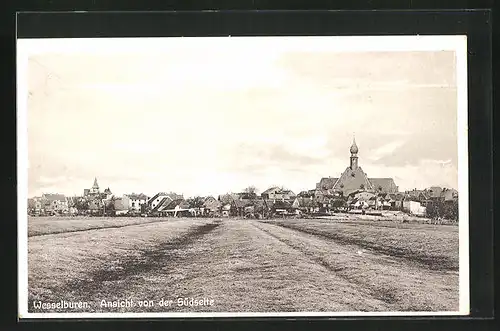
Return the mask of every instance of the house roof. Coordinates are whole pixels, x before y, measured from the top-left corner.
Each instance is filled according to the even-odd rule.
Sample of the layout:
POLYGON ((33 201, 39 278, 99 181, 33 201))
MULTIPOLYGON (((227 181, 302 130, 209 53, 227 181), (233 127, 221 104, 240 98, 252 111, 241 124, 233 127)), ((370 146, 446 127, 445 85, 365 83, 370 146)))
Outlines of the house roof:
POLYGON ((148 197, 144 194, 143 193, 137 194, 133 193, 132 194, 128 194, 124 195, 127 196, 127 197, 133 200, 147 200, 148 197))
POLYGON ((458 196, 458 191, 454 189, 444 189, 443 194, 443 198, 444 196, 445 201, 449 201, 457 198, 458 196))
POLYGON ((326 178, 322 178, 318 184, 317 182, 317 188, 320 189, 327 190, 332 189, 339 178, 325 177, 326 178))
POLYGON ((155 207, 152 211, 157 211, 161 209, 165 209, 170 202, 174 200, 172 198, 168 196, 163 196, 161 200, 155 207))
POLYGON ((262 194, 268 194, 274 192, 280 191, 280 188, 276 186, 273 186, 262 192, 262 194))
POLYGON ((182 197, 181 199, 177 199, 173 200, 168 203, 167 202, 161 210, 171 210, 178 206, 184 205, 187 209, 189 206, 186 201, 186 199, 185 201, 182 197))
POLYGON ((432 198, 437 198, 442 196, 443 190, 442 188, 437 186, 432 186, 434 187, 431 187, 426 190, 429 197, 432 198))
POLYGON ((165 197, 167 196, 174 200, 177 199, 183 199, 183 196, 172 192, 168 193, 164 192, 159 192, 156 194, 147 201, 148 204, 150 204, 156 199, 159 197, 165 197))
POLYGON ((109 187, 105 189, 104 192, 104 193, 111 194, 112 193, 109 187))
POLYGON ((42 197, 45 201, 51 202, 56 201, 66 201, 66 199, 64 195, 62 194, 43 194, 42 197))

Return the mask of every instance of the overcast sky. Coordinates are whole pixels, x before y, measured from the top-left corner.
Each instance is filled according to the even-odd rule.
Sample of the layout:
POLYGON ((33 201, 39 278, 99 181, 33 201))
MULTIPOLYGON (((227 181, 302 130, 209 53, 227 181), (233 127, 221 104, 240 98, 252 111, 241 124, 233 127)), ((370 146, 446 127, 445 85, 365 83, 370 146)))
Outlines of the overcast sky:
POLYGON ((282 185, 296 192, 314 188, 321 177, 338 177, 349 164, 349 150, 354 132, 359 150, 359 164, 370 177, 392 177, 401 190, 437 185, 457 188, 457 97, 455 53, 450 51, 392 52, 341 52, 255 47, 251 52, 226 38, 223 47, 212 47, 206 43, 192 47, 171 47, 167 51, 122 53, 49 53, 33 55, 28 59, 28 157, 29 161, 28 196, 51 192, 80 195, 97 178, 102 189, 109 186, 115 194, 141 192, 151 195, 159 191, 173 191, 189 196, 237 192, 250 185, 256 186, 260 192, 273 185, 282 185))

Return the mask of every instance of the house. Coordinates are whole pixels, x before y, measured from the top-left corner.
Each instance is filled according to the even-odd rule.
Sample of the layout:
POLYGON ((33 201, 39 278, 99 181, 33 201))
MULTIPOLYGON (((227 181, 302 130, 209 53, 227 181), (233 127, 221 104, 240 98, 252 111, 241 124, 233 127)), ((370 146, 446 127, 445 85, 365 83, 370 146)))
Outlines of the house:
POLYGON ((294 212, 296 209, 291 202, 284 200, 276 200, 274 203, 272 208, 273 212, 278 214, 289 213, 294 212))
POLYGON ((292 202, 292 207, 298 209, 303 212, 306 213, 314 213, 316 210, 316 206, 317 208, 316 202, 310 197, 298 197, 292 202))
POLYGON ((378 200, 376 194, 369 192, 361 190, 356 190, 351 193, 348 197, 347 204, 352 208, 359 209, 371 207, 375 209, 379 208, 378 207, 378 200))
POLYGON ((128 213, 129 211, 128 202, 124 202, 124 201, 123 197, 122 197, 115 199, 113 202, 114 212, 116 216, 124 215, 128 213))
POLYGON ((68 204, 65 196, 61 194, 43 194, 41 198, 41 209, 43 209, 47 212, 52 213, 67 213, 68 211, 68 204))
POLYGON ((250 201, 246 200, 233 200, 233 201, 231 204, 231 215, 236 216, 244 216, 245 214, 245 208, 252 205, 252 204, 250 201))
POLYGON ((431 201, 444 200, 444 196, 442 195, 443 191, 443 188, 437 186, 433 186, 429 188, 426 191, 428 197, 431 201))
POLYGON ((262 199, 279 200, 292 200, 297 196, 290 190, 274 186, 264 191, 261 195, 262 199))
POLYGON ((426 211, 425 207, 421 205, 421 203, 417 201, 416 201, 407 200, 403 201, 403 211, 407 212, 413 215, 421 216, 425 216, 426 211))
POLYGON ((394 209, 397 210, 402 210, 403 208, 403 206, 404 194, 400 193, 394 194, 394 197, 392 198, 394 201, 394 209))
POLYGON ((123 195, 123 198, 122 198, 124 206, 125 206, 130 210, 136 212, 143 212, 144 207, 149 199, 146 195, 142 193, 138 194, 133 193, 131 194, 127 194, 123 195))
POLYGON ((413 189, 413 190, 405 192, 404 197, 405 200, 420 202, 425 205, 427 204, 427 203, 430 199, 430 197, 427 190, 421 190, 413 189))
POLYGON ((301 191, 297 196, 297 197, 302 198, 314 198, 316 190, 314 188, 313 190, 301 191))
POLYGON ((172 216, 176 217, 179 216, 190 215, 190 207, 188 202, 182 198, 180 199, 176 199, 171 201, 167 203, 162 204, 158 209, 158 214, 161 216, 172 216))
POLYGON ((209 196, 204 199, 203 204, 203 213, 206 214, 218 214, 222 206, 222 203, 213 197, 209 196))
POLYGON ((164 199, 167 199, 171 201, 178 199, 183 199, 183 196, 172 192, 168 193, 164 192, 159 192, 152 197, 147 200, 147 206, 150 210, 154 210, 160 203, 165 203, 164 199))
POLYGON ((443 199, 445 203, 449 203, 451 202, 458 201, 458 191, 454 189, 452 189, 444 188, 442 193, 443 199))
POLYGON ((37 211, 36 205, 37 206, 36 198, 28 198, 27 205, 28 210, 28 214, 32 215, 40 212, 41 208, 41 203, 40 205, 40 209, 37 211))

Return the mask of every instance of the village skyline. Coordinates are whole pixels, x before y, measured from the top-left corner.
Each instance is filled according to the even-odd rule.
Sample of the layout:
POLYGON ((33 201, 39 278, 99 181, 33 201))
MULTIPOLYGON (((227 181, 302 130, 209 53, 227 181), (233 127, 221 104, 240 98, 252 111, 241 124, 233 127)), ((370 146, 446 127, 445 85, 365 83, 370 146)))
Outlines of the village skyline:
POLYGON ((147 49, 125 52, 119 48, 113 53, 114 40, 100 49, 89 46, 93 42, 85 41, 78 51, 60 50, 30 55, 28 62, 27 118, 28 122, 28 196, 36 196, 49 192, 76 195, 97 176, 102 185, 119 194, 138 193, 152 194, 166 190, 189 196, 205 196, 237 191, 253 185, 261 192, 272 186, 283 186, 295 192, 312 189, 322 177, 338 177, 349 165, 349 148, 354 132, 359 146, 359 164, 369 177, 392 177, 401 191, 437 186, 458 189, 457 101, 455 53, 450 51, 337 51, 328 48, 329 43, 293 42, 276 39, 271 45, 268 38, 247 38, 243 44, 240 38, 214 38, 209 43, 201 41, 172 41, 165 38, 165 49, 153 53, 147 49))

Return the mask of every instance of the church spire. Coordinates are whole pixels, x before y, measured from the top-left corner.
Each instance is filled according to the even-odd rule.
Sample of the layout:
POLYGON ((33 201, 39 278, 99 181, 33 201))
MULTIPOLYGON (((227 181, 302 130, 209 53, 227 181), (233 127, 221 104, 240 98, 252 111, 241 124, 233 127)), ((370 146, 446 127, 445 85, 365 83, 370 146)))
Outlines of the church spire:
POLYGON ((93 186, 92 187, 92 188, 97 189, 99 188, 97 181, 97 178, 95 177, 93 186))
POLYGON ((353 135, 353 142, 350 148, 351 155, 352 154, 357 154, 358 152, 358 147, 357 147, 354 134, 353 135))
POLYGON ((358 166, 358 158, 357 154, 358 152, 358 148, 356 144, 355 138, 353 135, 353 142, 350 148, 351 155, 350 160, 350 166, 351 170, 356 170, 358 166))

